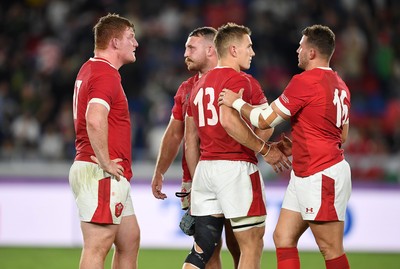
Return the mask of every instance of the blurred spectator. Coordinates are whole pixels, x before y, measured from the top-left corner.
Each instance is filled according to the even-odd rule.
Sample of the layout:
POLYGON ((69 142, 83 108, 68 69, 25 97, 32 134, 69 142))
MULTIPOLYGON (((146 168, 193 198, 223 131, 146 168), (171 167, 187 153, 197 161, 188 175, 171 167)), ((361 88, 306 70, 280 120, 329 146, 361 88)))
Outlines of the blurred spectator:
POLYGON ((52 124, 48 124, 44 129, 44 131, 42 135, 41 136, 39 143, 39 156, 48 161, 54 161, 62 159, 62 158, 64 154, 64 142, 60 132, 57 130, 56 126, 52 124))
POLYGON ((341 33, 337 37, 337 41, 339 44, 340 52, 337 66, 339 69, 338 71, 346 75, 344 79, 347 81, 358 80, 362 78, 364 71, 366 57, 368 50, 368 46, 367 41, 366 34, 360 27, 357 23, 354 18, 350 18, 346 23, 344 28, 341 33))
POLYGON ((11 129, 12 137, 15 147, 15 156, 25 158, 31 158, 36 157, 35 153, 37 149, 40 137, 40 126, 38 120, 34 116, 30 110, 26 110, 22 114, 15 118, 11 125, 11 129))

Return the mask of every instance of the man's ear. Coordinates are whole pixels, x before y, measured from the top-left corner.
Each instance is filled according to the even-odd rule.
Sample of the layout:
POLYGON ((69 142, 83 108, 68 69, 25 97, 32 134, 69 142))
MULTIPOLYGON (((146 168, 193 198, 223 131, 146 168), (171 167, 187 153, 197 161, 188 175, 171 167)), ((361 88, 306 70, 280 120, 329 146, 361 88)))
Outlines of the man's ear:
POLYGON ((229 45, 229 53, 234 57, 238 56, 237 55, 237 49, 235 45, 231 45, 230 47, 229 45))
POLYGON ((119 48, 120 42, 121 41, 117 38, 115 37, 110 40, 110 44, 112 48, 119 48))
POLYGON ((215 48, 211 46, 208 46, 206 51, 206 55, 209 57, 210 57, 214 54, 216 53, 215 48))
POLYGON ((309 59, 312 60, 316 58, 317 54, 317 53, 316 49, 312 48, 311 48, 309 52, 309 59))

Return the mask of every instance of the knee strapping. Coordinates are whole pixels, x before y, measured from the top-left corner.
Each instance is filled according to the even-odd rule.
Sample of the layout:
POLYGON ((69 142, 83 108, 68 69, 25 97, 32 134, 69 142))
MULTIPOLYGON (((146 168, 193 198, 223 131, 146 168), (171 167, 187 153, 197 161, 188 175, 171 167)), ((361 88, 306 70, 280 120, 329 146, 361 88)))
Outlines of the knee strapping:
POLYGON ((208 216, 197 216, 196 219, 195 232, 194 237, 196 246, 194 245, 190 253, 184 262, 190 263, 196 266, 201 269, 205 268, 206 263, 208 262, 212 255, 221 237, 224 222, 224 218, 219 218, 208 216))

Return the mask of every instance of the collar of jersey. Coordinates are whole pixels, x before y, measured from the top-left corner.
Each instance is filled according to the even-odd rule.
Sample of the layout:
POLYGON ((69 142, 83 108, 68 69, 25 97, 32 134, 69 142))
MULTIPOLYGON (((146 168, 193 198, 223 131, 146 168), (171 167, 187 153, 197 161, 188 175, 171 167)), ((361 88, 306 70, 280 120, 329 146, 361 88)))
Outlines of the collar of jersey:
POLYGON ((108 64, 115 69, 116 69, 109 61, 103 58, 98 57, 94 57, 89 59, 91 60, 89 61, 98 61, 103 62, 108 64))
POLYGON ((333 70, 329 67, 315 67, 317 68, 325 70, 333 70))

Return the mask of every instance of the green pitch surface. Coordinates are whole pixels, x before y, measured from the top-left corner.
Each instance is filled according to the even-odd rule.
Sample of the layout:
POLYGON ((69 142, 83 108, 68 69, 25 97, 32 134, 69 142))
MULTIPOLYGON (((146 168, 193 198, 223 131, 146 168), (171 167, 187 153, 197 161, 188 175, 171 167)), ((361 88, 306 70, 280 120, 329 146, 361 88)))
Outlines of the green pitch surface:
MULTIPOLYGON (((46 268, 67 269, 78 268, 81 249, 75 248, 8 248, 0 247, 0 269, 48 269, 46 268)), ((156 269, 160 268, 171 269, 180 269, 189 250, 153 249, 141 249, 139 256, 139 269, 156 269)), ((347 253, 350 263, 352 269, 400 269, 400 253, 347 253)), ((319 253, 309 252, 301 252, 300 255, 302 268, 313 269, 321 269, 325 268, 323 260, 319 253)), ((265 252, 262 259, 262 268, 276 268, 275 252, 265 252)), ((234 268, 228 251, 223 251, 222 256, 223 268, 234 268)), ((107 259, 105 268, 110 268, 111 260, 111 253, 107 259)))

